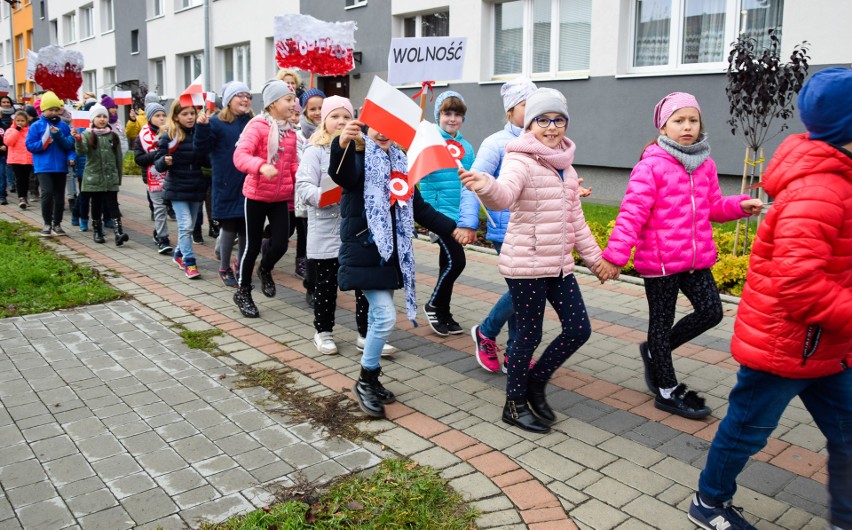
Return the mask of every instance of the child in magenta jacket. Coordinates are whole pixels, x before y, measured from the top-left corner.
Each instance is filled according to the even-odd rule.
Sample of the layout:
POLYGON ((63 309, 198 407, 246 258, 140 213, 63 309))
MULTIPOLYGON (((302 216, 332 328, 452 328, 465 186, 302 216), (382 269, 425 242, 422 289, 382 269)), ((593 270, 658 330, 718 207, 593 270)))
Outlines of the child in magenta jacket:
POLYGON ((634 267, 643 278, 649 309, 648 341, 640 345, 640 354, 644 362, 646 386, 655 394, 655 406, 659 409, 693 419, 703 418, 711 413, 704 400, 676 380, 671 351, 720 323, 722 316, 721 300, 711 271, 717 254, 710 223, 731 221, 759 212, 763 206, 759 199, 749 199, 748 195, 722 196, 714 161, 709 156, 710 148, 703 130, 699 105, 693 95, 673 92, 661 100, 655 108, 654 123, 660 134, 656 141, 646 148, 639 163, 633 169, 615 226, 603 255, 603 278, 614 278, 630 258, 631 251, 635 246, 634 267), (676 300, 679 291, 683 292, 696 310, 674 324, 676 300))
POLYGON ((238 288, 233 299, 246 318, 259 318, 259 312, 251 296, 251 276, 257 256, 260 252, 265 222, 269 221, 271 234, 269 248, 264 254, 257 270, 263 294, 268 297, 273 297, 277 291, 270 271, 287 250, 289 234, 289 203, 293 202, 295 174, 298 168, 298 156, 296 146, 296 138, 289 119, 295 108, 295 94, 282 80, 269 80, 262 90, 264 108, 262 114, 252 119, 243 130, 234 153, 234 166, 247 175, 242 188, 245 198, 246 240, 245 251, 240 257, 238 288))

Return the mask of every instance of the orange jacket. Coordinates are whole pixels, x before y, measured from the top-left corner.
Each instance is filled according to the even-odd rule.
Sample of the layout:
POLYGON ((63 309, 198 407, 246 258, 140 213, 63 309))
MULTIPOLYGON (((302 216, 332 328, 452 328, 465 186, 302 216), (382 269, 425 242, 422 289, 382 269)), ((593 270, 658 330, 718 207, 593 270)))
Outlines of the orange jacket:
POLYGON ((790 378, 823 377, 837 373, 852 365, 852 156, 823 142, 809 140, 807 134, 792 135, 784 141, 769 164, 764 179, 764 189, 774 199, 774 203, 760 226, 753 246, 747 280, 735 325, 731 349, 735 359, 744 366, 790 378))

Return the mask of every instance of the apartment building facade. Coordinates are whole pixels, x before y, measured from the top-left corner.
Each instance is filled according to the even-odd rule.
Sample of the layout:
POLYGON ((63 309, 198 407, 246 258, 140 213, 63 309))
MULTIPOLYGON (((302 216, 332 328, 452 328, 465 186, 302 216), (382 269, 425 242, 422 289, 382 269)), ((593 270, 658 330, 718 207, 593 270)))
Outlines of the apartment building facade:
MULTIPOLYGON (((350 96, 358 108, 374 75, 386 76, 390 40, 395 37, 440 36, 467 37, 463 79, 437 81, 435 92, 450 88, 463 94, 469 106, 463 133, 475 145, 505 123, 499 92, 502 82, 524 74, 540 85, 560 89, 568 98, 571 121, 568 134, 578 145, 576 161, 589 181, 603 183, 594 189, 599 199, 617 201, 623 191, 626 175, 647 142, 656 136, 650 119, 654 104, 668 92, 687 91, 697 95, 720 172, 736 176, 742 169, 743 141, 730 133, 724 75, 729 44, 741 33, 765 41, 768 28, 781 28, 783 54, 788 55, 795 44, 809 40, 812 70, 852 63, 845 21, 852 18, 852 2, 819 0, 326 0, 65 0, 26 0, 10 10, 4 1, 0 31, 0 73, 23 84, 26 52, 19 58, 16 38, 24 49, 54 43, 82 51, 86 59, 83 89, 103 94, 116 85, 137 90, 142 85, 171 99, 200 74, 209 88, 218 91, 225 82, 237 78, 257 90, 274 74, 273 16, 300 12, 326 21, 349 20, 356 21, 356 68, 348 76, 315 79, 315 85, 326 91, 350 96), (29 31, 22 20, 31 18, 29 31)), ((767 150, 770 155, 783 135, 769 142, 767 150)), ((794 116, 790 131, 802 130, 794 116)), ((400 87, 411 95, 417 87, 400 87)), ((433 115, 427 103, 426 117, 433 115)))

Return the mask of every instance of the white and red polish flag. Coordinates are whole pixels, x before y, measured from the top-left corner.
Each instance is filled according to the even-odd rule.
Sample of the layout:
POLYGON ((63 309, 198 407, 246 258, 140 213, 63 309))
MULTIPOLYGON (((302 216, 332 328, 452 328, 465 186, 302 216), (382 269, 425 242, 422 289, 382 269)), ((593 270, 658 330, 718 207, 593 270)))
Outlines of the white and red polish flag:
POLYGON ((113 99, 117 105, 132 105, 132 91, 113 91, 113 99))
POLYGON ((191 85, 180 94, 179 99, 181 106, 186 107, 192 106, 195 107, 205 107, 205 95, 202 84, 202 77, 198 76, 192 83, 191 85))
POLYGON ((318 204, 320 208, 339 203, 342 198, 342 188, 332 180, 329 175, 324 175, 321 180, 320 187, 320 196, 318 204))
POLYGON ((420 107, 410 98, 377 76, 373 80, 365 100, 359 119, 363 122, 383 135, 407 149, 412 145, 422 114, 420 107))
POLYGON ((74 110, 72 113, 72 124, 73 128, 88 128, 91 122, 90 111, 78 110, 74 110))
POLYGON ((408 168, 408 184, 413 187, 425 176, 437 170, 458 167, 458 163, 451 153, 444 139, 435 125, 427 121, 421 121, 417 128, 415 137, 407 152, 408 168))
POLYGON ((50 130, 51 126, 47 126, 42 136, 41 140, 43 149, 47 149, 47 148, 53 141, 50 130))
POLYGON ((205 105, 207 110, 211 112, 215 110, 216 96, 216 92, 205 92, 205 105))

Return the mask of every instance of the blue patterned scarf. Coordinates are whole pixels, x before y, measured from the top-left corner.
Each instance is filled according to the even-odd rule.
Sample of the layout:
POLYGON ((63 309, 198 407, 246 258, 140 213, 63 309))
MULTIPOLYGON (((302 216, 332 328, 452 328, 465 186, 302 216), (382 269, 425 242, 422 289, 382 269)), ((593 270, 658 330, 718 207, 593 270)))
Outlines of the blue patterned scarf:
MULTIPOLYGON (((393 144, 386 153, 372 140, 365 136, 365 160, 364 201, 368 228, 384 263, 391 259, 394 249, 394 241, 393 226, 390 209, 390 175, 393 170, 407 174, 407 159, 405 153, 393 144)), ((399 201, 394 204, 396 220, 396 240, 399 263, 403 278, 407 317, 417 327, 416 316, 417 312, 415 286, 415 267, 412 238, 414 231, 413 200, 399 201)))

